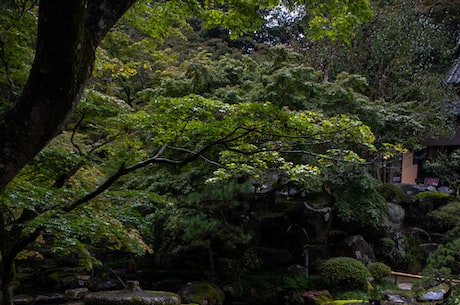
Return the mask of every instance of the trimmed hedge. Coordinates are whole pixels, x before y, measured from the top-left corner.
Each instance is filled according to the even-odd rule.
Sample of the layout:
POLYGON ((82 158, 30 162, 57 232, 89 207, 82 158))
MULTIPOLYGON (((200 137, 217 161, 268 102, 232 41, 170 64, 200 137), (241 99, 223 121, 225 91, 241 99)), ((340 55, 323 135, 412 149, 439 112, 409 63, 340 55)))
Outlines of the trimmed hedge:
POLYGON ((391 268, 385 264, 380 262, 373 262, 375 263, 370 263, 367 267, 370 273, 375 280, 379 280, 391 275, 391 268))
POLYGON ((332 288, 361 289, 366 289, 368 281, 368 279, 372 276, 366 266, 359 260, 348 257, 336 257, 324 261, 320 266, 320 273, 324 280, 326 280, 332 288))

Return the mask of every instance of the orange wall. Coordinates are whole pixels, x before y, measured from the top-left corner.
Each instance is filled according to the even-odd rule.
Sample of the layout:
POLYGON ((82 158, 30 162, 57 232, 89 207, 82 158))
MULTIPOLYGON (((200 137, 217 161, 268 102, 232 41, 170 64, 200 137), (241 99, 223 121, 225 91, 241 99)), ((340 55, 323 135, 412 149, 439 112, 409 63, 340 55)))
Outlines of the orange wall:
POLYGON ((416 184, 415 179, 416 181, 418 170, 418 166, 417 164, 413 164, 413 152, 406 152, 408 153, 403 153, 402 165, 401 176, 401 183, 406 184, 416 184))

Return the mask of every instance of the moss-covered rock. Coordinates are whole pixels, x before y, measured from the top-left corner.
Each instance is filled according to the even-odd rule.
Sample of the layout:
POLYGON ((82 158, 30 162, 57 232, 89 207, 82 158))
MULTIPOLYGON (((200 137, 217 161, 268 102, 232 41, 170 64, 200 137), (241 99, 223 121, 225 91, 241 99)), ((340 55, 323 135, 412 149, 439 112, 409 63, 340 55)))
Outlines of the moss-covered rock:
POLYGON ((192 282, 181 288, 178 294, 179 294, 182 299, 184 303, 190 303, 214 305, 222 305, 225 299, 225 295, 223 291, 219 287, 212 283, 203 281, 197 282, 192 282))

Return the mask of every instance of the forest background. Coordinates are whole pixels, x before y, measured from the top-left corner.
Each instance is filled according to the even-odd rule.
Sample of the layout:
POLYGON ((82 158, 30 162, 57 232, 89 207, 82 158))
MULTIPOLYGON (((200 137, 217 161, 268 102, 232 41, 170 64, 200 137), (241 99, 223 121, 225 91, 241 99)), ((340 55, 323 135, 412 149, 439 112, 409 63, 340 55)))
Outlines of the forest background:
MULTIPOLYGON (((85 87, 79 103, 72 100, 57 127, 46 126, 50 120, 45 118, 41 124, 57 137, 40 137, 37 153, 24 149, 13 157, 9 156, 10 142, 22 138, 10 130, 36 130, 12 124, 28 122, 15 115, 24 114, 17 105, 26 104, 34 87, 29 71, 37 57, 60 61, 40 51, 42 39, 65 45, 60 33, 46 32, 46 26, 36 29, 38 4, 28 1, 4 2, 1 7, 1 58, 0 93, 2 155, 1 216, 0 223, 3 283, 10 283, 15 259, 39 254, 26 248, 31 244, 43 242, 44 235, 55 235, 51 249, 57 254, 79 253, 82 264, 90 268, 99 261, 91 255, 91 247, 103 243, 113 249, 142 254, 146 252, 175 252, 197 247, 215 251, 215 245, 239 256, 251 247, 251 233, 240 223, 228 223, 229 215, 239 210, 244 217, 251 217, 250 199, 274 191, 285 192, 293 188, 304 198, 328 197, 339 220, 362 226, 372 226, 380 221, 384 212, 383 198, 377 191, 379 183, 388 181, 379 169, 405 149, 417 148, 421 140, 452 135, 456 120, 446 102, 453 99, 454 92, 443 83, 446 73, 458 55, 459 15, 457 1, 415 1, 370 1, 357 1, 349 14, 332 0, 329 6, 322 6, 311 0, 306 7, 290 3, 267 3, 256 11, 260 22, 254 22, 254 11, 240 2, 229 8, 223 3, 204 3, 199 15, 196 7, 167 2, 160 5, 140 1, 124 15, 131 2, 119 10, 120 19, 101 36, 91 79, 87 83, 80 70, 71 70, 85 87), (17 167, 18 174, 7 175, 8 163, 26 165, 17 167), (219 14, 221 6, 234 14, 219 14)), ((40 8, 45 13, 60 9, 55 3, 43 1, 40 8)), ((3 288, 3 295, 10 293, 10 286, 3 288)), ((60 83, 49 82, 55 90, 60 83)), ((72 95, 79 100, 78 88, 72 95)))

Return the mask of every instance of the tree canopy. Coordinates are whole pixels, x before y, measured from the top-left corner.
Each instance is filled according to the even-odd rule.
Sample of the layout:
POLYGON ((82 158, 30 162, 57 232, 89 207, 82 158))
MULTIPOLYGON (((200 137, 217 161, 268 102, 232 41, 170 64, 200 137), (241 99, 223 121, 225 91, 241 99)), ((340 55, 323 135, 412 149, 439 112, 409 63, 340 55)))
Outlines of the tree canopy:
POLYGON ((388 11, 386 4, 372 8, 367 0, 290 2, 266 1, 163 1, 105 0, 85 1, 41 0, 38 6, 28 1, 15 1, 1 5, 1 26, 6 34, 0 39, 1 78, 0 109, 0 205, 0 236, 3 271, 2 285, 6 303, 11 302, 10 287, 16 256, 43 233, 55 236, 52 248, 56 253, 78 252, 85 267, 97 263, 90 255, 89 248, 103 242, 112 249, 141 253, 151 251, 156 237, 158 246, 174 251, 182 246, 212 248, 211 240, 217 240, 230 250, 248 242, 251 236, 237 224, 227 222, 227 214, 246 202, 244 196, 293 185, 303 194, 326 192, 342 221, 365 226, 376 224, 381 220, 385 207, 371 174, 374 161, 388 158, 402 149, 400 143, 413 144, 435 124, 445 124, 443 116, 433 122, 434 92, 445 92, 431 83, 451 53, 440 50, 451 42, 438 34, 443 30, 411 8, 388 11), (293 21, 286 35, 278 33, 275 40, 270 37, 277 27, 275 9, 291 16, 293 21), (394 40, 395 33, 404 33, 404 38, 394 40), (391 48, 384 47, 387 40, 396 44, 391 48))
MULTIPOLYGON (((5 304, 12 304, 10 285, 14 270, 14 258, 28 244, 36 239, 47 227, 64 233, 73 226, 64 224, 78 209, 79 215, 85 215, 85 209, 91 207, 81 205, 98 196, 119 178, 137 169, 156 162, 175 164, 185 164, 203 156, 204 152, 219 144, 242 152, 249 156, 256 154, 268 154, 266 162, 274 162, 274 152, 268 143, 283 135, 277 133, 282 121, 272 126, 257 120, 267 115, 273 120, 279 120, 273 113, 267 114, 264 109, 276 110, 269 104, 241 106, 239 110, 228 109, 236 121, 234 126, 224 126, 221 131, 202 130, 205 137, 201 142, 185 143, 193 139, 188 133, 198 132, 199 122, 189 115, 205 106, 207 101, 201 100, 198 108, 187 109, 177 117, 179 126, 163 126, 164 121, 154 124, 148 112, 137 112, 122 124, 126 141, 118 144, 124 147, 126 159, 104 182, 85 180, 94 187, 85 195, 76 196, 61 188, 70 177, 65 171, 83 168, 94 152, 120 135, 111 133, 110 124, 102 134, 105 139, 100 142, 94 137, 86 147, 76 141, 76 135, 72 133, 71 138, 78 155, 64 153, 70 162, 38 174, 32 167, 45 154, 56 160, 53 156, 62 155, 62 151, 53 150, 52 146, 27 168, 24 168, 54 137, 62 132, 79 103, 92 72, 98 46, 112 28, 136 2, 135 0, 111 1, 67 1, 41 0, 36 8, 34 1, 12 1, 2 4, 2 26, 7 34, 1 41, 2 74, 1 85, 7 88, 2 96, 2 113, 0 119, 0 169, 2 173, 0 180, 2 219, 1 218, 2 290, 5 304), (23 72, 33 53, 28 51, 29 59, 23 62, 18 56, 21 48, 28 48, 30 44, 35 45, 35 55, 26 81, 23 72), (128 153, 132 147, 139 148, 139 140, 155 140, 148 152, 138 151, 131 157, 128 153), (269 137, 260 142, 263 147, 243 145, 237 141, 244 139, 255 141, 261 134, 269 137), (245 114, 249 111, 256 111, 251 117, 255 122, 241 122, 237 114, 245 114), (134 127, 139 128, 140 136, 130 141, 129 131, 134 127), (20 30, 25 30, 20 44, 11 43, 20 30), (38 23, 35 41, 35 32, 27 29, 37 19, 38 23), (11 192, 7 187, 23 168, 21 176, 9 187, 17 191, 11 192), (21 190, 33 190, 33 196, 21 195, 21 190), (270 128, 267 135, 261 132, 260 127, 270 128), (38 186, 29 186, 34 179, 38 179, 38 186), (171 141, 184 147, 171 145, 171 141), (171 131, 164 127, 175 127, 171 131), (192 147, 184 144, 198 144, 192 147), (184 159, 174 159, 182 155, 184 159)), ((131 24, 140 27, 142 31, 161 39, 176 26, 187 26, 186 19, 193 16, 201 18, 206 26, 218 24, 229 29, 232 36, 236 37, 244 30, 252 30, 259 26, 263 20, 259 12, 274 6, 279 2, 258 2, 248 3, 243 1, 213 2, 194 2, 172 1, 162 2, 138 1, 126 18, 131 24)), ((327 35, 334 33, 334 27, 340 32, 362 22, 369 16, 369 7, 366 0, 356 0, 336 3, 335 7, 321 5, 315 8, 325 26, 325 20, 333 20, 328 27, 327 35), (344 13, 357 17, 345 19, 340 17, 344 13)), ((278 113, 293 119, 294 126, 286 126, 297 132, 309 127, 295 116, 310 118, 319 130, 309 130, 310 141, 316 141, 322 130, 314 115, 283 111, 278 113)), ((339 128, 342 123, 351 128, 360 128, 361 123, 339 116, 331 119, 330 127, 339 128)), ((170 110, 179 110, 176 104, 160 104, 151 105, 155 109, 171 115, 170 110)), ((100 206, 101 219, 110 219, 108 205, 100 206)), ((344 134, 344 140, 371 133, 364 130, 364 134, 359 131, 344 134)), ((120 220, 113 219, 110 236, 121 236, 116 231, 120 220)), ((208 109, 199 114, 203 120, 214 113, 208 109)), ((71 245, 78 247, 79 243, 73 237, 73 242, 67 243, 64 249, 71 245)), ((135 74, 126 66, 125 77, 135 74)), ((348 158, 355 158, 351 152, 344 155, 348 158)), ((227 111, 225 106, 220 106, 219 110, 227 111)), ((117 111, 130 111, 119 107, 117 111)), ((227 156, 229 165, 233 157, 227 156)), ((93 126, 98 126, 98 122, 92 121, 93 126)), ((112 109, 104 108, 111 114, 112 109)), ((313 0, 309 5, 316 5, 313 0)))

